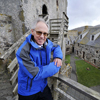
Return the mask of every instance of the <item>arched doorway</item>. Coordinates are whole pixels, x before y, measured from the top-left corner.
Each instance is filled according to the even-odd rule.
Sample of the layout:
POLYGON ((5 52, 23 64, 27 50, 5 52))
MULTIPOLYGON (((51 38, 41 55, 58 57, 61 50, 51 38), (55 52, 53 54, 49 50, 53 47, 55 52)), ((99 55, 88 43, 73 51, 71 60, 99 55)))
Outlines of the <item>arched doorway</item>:
POLYGON ((48 13, 46 5, 44 4, 42 7, 42 14, 44 18, 48 13))

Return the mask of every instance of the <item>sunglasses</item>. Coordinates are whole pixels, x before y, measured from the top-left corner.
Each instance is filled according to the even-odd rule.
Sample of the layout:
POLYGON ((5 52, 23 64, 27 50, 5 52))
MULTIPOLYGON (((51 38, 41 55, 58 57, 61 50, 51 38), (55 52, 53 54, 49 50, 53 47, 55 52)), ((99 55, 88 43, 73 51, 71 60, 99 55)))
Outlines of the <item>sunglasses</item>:
POLYGON ((44 33, 40 31, 36 31, 36 34, 40 36, 43 34, 46 38, 48 35, 48 33, 44 32, 44 33))

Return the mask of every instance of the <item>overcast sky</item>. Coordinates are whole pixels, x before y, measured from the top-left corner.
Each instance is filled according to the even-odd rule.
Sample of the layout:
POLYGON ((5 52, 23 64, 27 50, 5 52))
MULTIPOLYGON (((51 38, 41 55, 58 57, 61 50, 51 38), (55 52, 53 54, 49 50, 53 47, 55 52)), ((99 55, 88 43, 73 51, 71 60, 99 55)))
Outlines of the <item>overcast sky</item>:
POLYGON ((87 25, 94 26, 100 24, 100 0, 68 0, 67 15, 69 18, 69 28, 68 28, 69 30, 72 29, 83 26, 87 25))

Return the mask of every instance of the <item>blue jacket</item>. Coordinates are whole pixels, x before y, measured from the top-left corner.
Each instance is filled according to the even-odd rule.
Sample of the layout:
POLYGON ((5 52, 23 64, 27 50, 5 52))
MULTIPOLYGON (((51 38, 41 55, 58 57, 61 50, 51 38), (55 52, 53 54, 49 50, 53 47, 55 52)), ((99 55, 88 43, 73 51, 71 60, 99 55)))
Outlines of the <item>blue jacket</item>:
POLYGON ((55 62, 50 62, 51 54, 52 50, 53 52, 53 60, 54 58, 58 58, 62 59, 63 56, 62 53, 61 49, 59 45, 54 45, 53 42, 51 42, 48 38, 46 41, 43 45, 43 47, 39 47, 33 40, 34 40, 34 37, 30 34, 26 39, 24 42, 19 48, 16 54, 17 59, 19 64, 18 79, 18 92, 20 95, 27 96, 34 94, 36 94, 36 93, 41 91, 42 92, 46 86, 47 84, 47 78, 52 76, 58 72, 60 68, 60 67, 55 66, 54 63, 55 62))

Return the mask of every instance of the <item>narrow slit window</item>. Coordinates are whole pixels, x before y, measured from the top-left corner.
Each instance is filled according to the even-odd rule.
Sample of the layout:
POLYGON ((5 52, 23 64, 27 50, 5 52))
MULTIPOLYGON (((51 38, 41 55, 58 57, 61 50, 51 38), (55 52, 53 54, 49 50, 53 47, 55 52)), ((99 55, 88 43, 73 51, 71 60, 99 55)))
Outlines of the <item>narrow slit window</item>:
POLYGON ((82 39, 82 35, 80 35, 80 39, 82 39))
POLYGON ((92 42, 94 39, 94 35, 92 35, 92 42))

